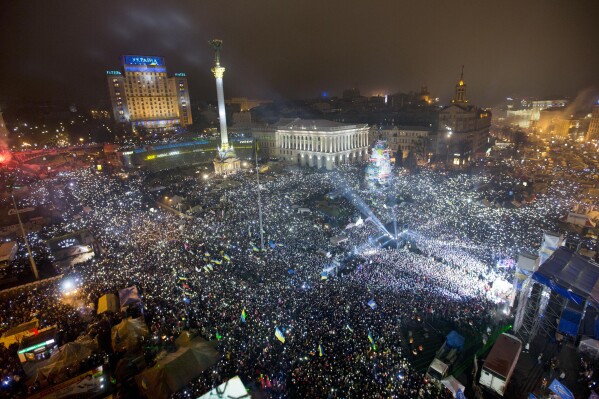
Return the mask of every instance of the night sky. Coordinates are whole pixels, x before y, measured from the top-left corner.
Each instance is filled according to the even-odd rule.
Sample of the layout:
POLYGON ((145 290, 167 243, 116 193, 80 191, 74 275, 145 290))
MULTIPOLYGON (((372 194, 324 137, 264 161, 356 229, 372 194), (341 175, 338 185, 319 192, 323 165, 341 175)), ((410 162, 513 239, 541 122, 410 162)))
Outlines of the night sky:
POLYGON ((7 104, 21 100, 57 100, 86 105, 108 104, 105 70, 118 68, 120 54, 165 55, 169 74, 185 71, 189 78, 192 99, 213 100, 216 95, 210 69, 213 58, 207 40, 220 37, 224 42, 222 61, 227 70, 225 77, 225 95, 277 99, 313 98, 325 91, 332 95, 341 95, 343 88, 358 87, 364 95, 416 90, 423 84, 444 103, 449 100, 463 63, 471 102, 489 107, 507 96, 534 96, 575 95, 581 90, 599 85, 599 40, 597 30, 598 0, 493 1, 489 0, 351 1, 347 0, 187 1, 1 0, 0 5, 0 39, 2 54, 0 65, 0 102, 7 104))

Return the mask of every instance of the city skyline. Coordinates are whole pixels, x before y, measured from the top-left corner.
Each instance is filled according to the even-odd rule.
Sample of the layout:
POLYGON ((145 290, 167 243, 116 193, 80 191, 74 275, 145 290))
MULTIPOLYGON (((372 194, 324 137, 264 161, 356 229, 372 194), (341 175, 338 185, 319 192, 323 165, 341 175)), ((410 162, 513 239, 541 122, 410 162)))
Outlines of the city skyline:
POLYGON ((200 5, 183 1, 174 5, 135 2, 84 4, 67 1, 56 7, 35 1, 31 3, 8 2, 0 16, 3 36, 19 38, 5 43, 5 59, 0 76, 0 101, 3 105, 22 100, 58 100, 86 105, 109 104, 102 73, 113 66, 116 58, 124 54, 152 54, 167 57, 170 69, 186 73, 190 80, 190 97, 194 100, 213 100, 213 84, 210 74, 212 55, 207 40, 220 36, 226 44, 228 79, 225 95, 284 100, 316 97, 321 94, 340 95, 345 88, 357 87, 363 95, 416 91, 424 85, 444 103, 449 103, 462 65, 471 101, 484 106, 493 106, 507 96, 519 95, 541 97, 558 95, 574 97, 580 91, 598 86, 599 57, 594 51, 591 0, 566 5, 556 2, 504 2, 496 4, 430 2, 421 4, 387 2, 346 5, 335 1, 308 7, 298 2, 252 4, 230 3, 225 7, 213 2, 200 5))

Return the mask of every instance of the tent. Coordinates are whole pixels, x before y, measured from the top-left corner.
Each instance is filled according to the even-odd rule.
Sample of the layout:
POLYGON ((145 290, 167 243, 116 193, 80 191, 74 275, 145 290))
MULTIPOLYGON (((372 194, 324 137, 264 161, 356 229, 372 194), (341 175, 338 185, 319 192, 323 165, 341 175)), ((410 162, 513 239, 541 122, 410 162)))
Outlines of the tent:
POLYGON ((187 331, 184 331, 176 338, 175 343, 177 348, 188 346, 192 343, 194 336, 194 334, 189 331, 185 330, 187 331))
POLYGON ((446 338, 447 346, 451 347, 452 348, 456 348, 463 349, 465 338, 458 333, 454 330, 448 334, 446 338))
POLYGON ((252 396, 246 392, 248 391, 239 377, 235 376, 197 399, 210 399, 233 398, 240 399, 245 398, 249 398, 252 396))
POLYGON ((97 311, 97 315, 108 311, 115 313, 119 311, 119 300, 115 294, 109 293, 111 294, 106 294, 99 298, 98 302, 97 311))
POLYGON ((38 375, 46 379, 54 379, 64 374, 66 369, 74 367, 80 362, 84 360, 92 354, 93 350, 88 344, 79 342, 71 342, 62 346, 55 352, 51 356, 46 364, 38 369, 38 375))
POLYGON ((215 364, 218 358, 218 352, 214 349, 212 344, 200 338, 197 338, 189 342, 189 346, 180 347, 176 352, 168 354, 161 359, 157 361, 156 365, 146 370, 134 378, 142 395, 150 399, 165 399, 185 386, 192 380, 196 378, 205 370, 215 364))
POLYGON ((533 273, 532 278, 538 282, 547 286, 562 296, 567 298, 580 305, 587 299, 594 303, 595 305, 599 304, 599 267, 573 251, 563 247, 560 247, 548 258, 546 262, 541 264, 538 270, 533 273))
POLYGON ((134 318, 128 318, 122 320, 119 324, 113 327, 111 332, 112 344, 113 349, 115 352, 130 351, 134 351, 138 349, 140 345, 140 338, 148 335, 148 328, 145 324, 142 318, 132 319, 134 318))
POLYGON ((130 305, 133 305, 137 303, 141 303, 141 298, 140 298, 138 290, 136 286, 133 286, 119 290, 119 297, 121 309, 122 309, 130 305))

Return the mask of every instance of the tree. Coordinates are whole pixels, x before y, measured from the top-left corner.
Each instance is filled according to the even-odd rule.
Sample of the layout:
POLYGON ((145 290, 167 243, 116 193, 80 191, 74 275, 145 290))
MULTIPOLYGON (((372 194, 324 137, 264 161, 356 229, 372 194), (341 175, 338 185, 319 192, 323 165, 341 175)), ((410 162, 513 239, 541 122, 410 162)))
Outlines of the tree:
POLYGON ((405 160, 404 165, 407 169, 412 170, 416 169, 417 163, 417 159, 416 155, 414 151, 410 151, 407 156, 405 160))
POLYGON ((395 166, 398 167, 403 167, 403 152, 399 146, 395 155, 395 166))

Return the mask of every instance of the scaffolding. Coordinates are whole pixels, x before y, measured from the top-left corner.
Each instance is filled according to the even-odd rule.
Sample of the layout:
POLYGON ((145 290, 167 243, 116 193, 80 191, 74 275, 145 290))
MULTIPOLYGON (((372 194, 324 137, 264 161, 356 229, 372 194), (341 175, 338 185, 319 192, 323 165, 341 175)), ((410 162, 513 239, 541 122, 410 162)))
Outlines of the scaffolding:
POLYGON ((558 330, 559 322, 564 309, 568 303, 568 299, 560 295, 553 291, 548 287, 528 278, 524 283, 520 293, 514 325, 514 330, 517 336, 525 342, 531 342, 539 333, 543 336, 553 338, 558 330))

